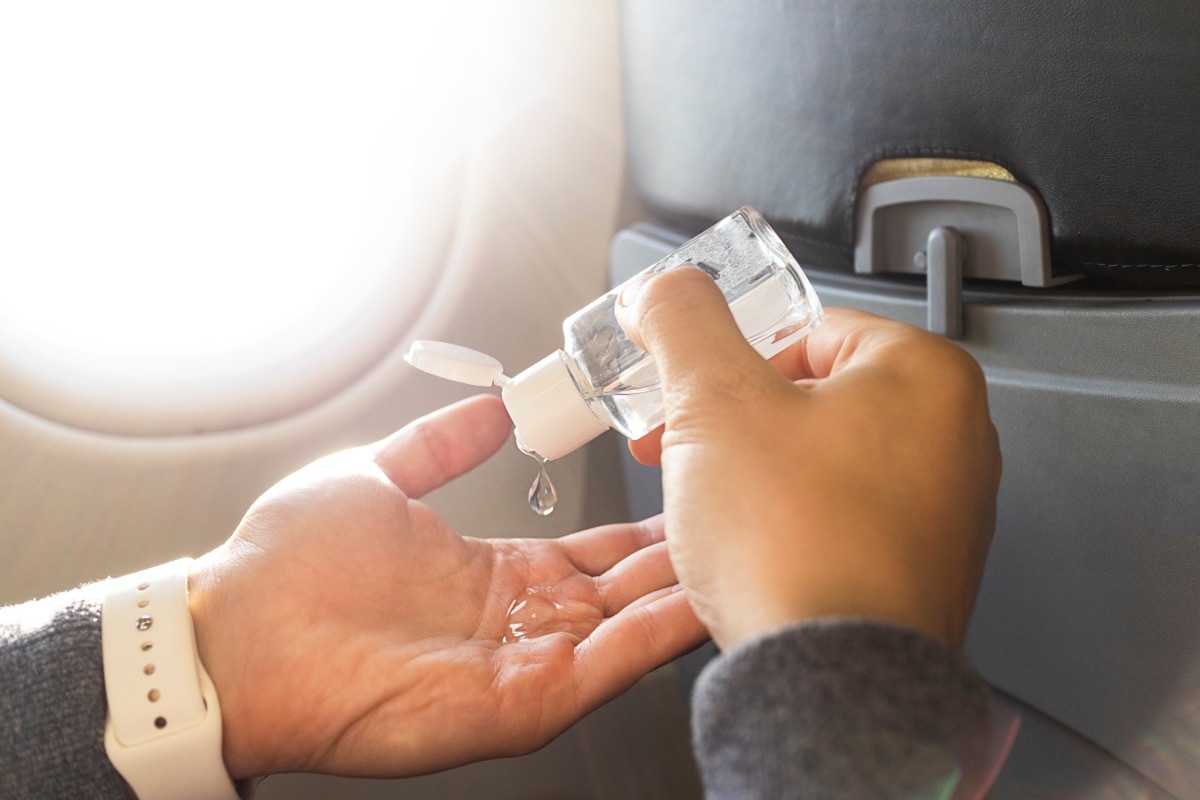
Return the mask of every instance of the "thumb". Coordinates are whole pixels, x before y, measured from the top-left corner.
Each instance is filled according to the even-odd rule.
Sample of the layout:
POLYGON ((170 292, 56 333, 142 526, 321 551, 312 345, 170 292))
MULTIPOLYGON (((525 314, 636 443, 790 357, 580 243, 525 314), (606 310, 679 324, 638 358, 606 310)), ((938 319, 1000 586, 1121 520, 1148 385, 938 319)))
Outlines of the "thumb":
POLYGON ((371 446, 375 462, 393 483, 410 497, 418 498, 477 466, 497 451, 511 433, 511 423, 499 396, 481 395, 457 403, 414 421, 389 437, 371 446))
POLYGON ((633 341, 654 357, 662 384, 669 428, 674 413, 683 407, 699 412, 701 407, 727 401, 734 389, 750 382, 778 378, 766 361, 753 350, 739 330, 728 305, 716 284, 708 275, 696 268, 682 267, 640 279, 626 286, 618 300, 616 311, 618 321, 633 341))

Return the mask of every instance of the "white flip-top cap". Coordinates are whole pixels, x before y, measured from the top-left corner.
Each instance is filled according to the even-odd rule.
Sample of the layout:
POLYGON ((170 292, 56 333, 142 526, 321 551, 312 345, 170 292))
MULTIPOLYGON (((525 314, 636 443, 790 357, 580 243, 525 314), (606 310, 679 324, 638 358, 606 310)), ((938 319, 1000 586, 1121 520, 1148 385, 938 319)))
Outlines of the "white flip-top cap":
POLYGON ((422 340, 413 342, 404 358, 411 365, 432 375, 463 383, 479 386, 502 385, 508 381, 503 374, 503 366, 498 360, 486 354, 465 347, 443 342, 422 340))
POLYGON ((561 350, 549 355, 510 380, 503 386, 502 397, 521 439, 528 448, 549 462, 573 451, 609 428, 592 413, 580 393, 564 361, 565 356, 561 350))

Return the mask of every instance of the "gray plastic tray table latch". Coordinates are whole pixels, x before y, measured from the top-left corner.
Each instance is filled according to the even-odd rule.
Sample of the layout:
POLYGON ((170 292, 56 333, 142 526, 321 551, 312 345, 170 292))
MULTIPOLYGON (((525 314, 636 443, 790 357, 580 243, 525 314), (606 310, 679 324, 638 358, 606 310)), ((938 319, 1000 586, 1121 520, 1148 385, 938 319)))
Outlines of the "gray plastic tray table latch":
POLYGON ((1052 276, 1049 254, 1047 216, 1039 197, 1031 189, 1015 182, 973 177, 932 177, 899 179, 869 186, 859 197, 855 271, 862 274, 891 273, 927 274, 928 329, 954 339, 963 337, 963 277, 1016 282, 1032 287, 1047 287, 1078 279, 1078 275, 1052 276))

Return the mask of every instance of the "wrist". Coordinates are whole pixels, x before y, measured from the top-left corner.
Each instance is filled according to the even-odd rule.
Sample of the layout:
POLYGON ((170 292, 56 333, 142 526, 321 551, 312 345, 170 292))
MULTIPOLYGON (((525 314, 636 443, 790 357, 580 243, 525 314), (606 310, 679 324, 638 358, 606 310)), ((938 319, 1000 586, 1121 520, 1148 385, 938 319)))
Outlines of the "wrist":
POLYGON ((199 658, 210 676, 220 699, 222 711, 222 755, 227 769, 234 780, 244 780, 267 774, 267 770, 259 768, 243 745, 245 726, 243 722, 244 709, 236 679, 237 671, 233 666, 238 660, 237 654, 232 651, 234 628, 230 623, 221 589, 221 581, 211 553, 192 562, 188 578, 188 606, 194 628, 199 658))
POLYGON ((756 570, 738 571, 739 577, 754 575, 753 579, 730 588, 724 593, 736 601, 713 604, 721 611, 711 628, 715 640, 722 649, 729 649, 744 641, 762 636, 794 624, 830 618, 854 618, 896 625, 931 636, 953 650, 961 649, 962 635, 956 635, 955 620, 948 618, 948 610, 921 592, 918 582, 892 570, 853 568, 839 574, 835 564, 826 564, 818 570, 793 570, 784 575, 773 565, 756 570))
POLYGON ((184 559, 105 582, 101 616, 101 643, 107 711, 104 741, 106 751, 114 767, 141 800, 166 800, 184 796, 214 800, 232 800, 238 796, 222 757, 222 713, 215 687, 200 660, 187 595, 191 559, 184 559))

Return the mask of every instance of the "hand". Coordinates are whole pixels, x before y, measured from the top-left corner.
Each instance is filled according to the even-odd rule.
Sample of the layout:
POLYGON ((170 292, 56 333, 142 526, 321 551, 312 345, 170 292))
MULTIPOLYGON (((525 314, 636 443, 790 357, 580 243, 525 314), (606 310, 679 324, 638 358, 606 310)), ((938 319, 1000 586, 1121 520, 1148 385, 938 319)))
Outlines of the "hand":
POLYGON ((617 314, 626 331, 656 357, 665 394, 666 428, 630 445, 639 461, 662 464, 666 531, 675 569, 700 619, 723 648, 791 622, 832 615, 871 617, 929 632, 957 649, 963 641, 994 526, 1000 463, 997 436, 988 416, 985 381, 977 364, 957 345, 919 329, 850 310, 830 309, 825 322, 808 337, 767 363, 745 343, 713 281, 696 269, 667 271, 624 293, 617 314))
POLYGON ((459 536, 431 509, 415 499, 485 460, 505 441, 511 425, 498 397, 479 397, 420 420, 381 443, 322 459, 276 485, 255 503, 229 541, 197 562, 190 578, 190 599, 202 661, 213 678, 223 708, 225 761, 235 779, 289 770, 353 775, 402 776, 434 771, 485 758, 520 754, 536 749, 652 669, 699 644, 706 636, 677 587, 658 522, 610 526, 557 539, 486 540, 459 536))

